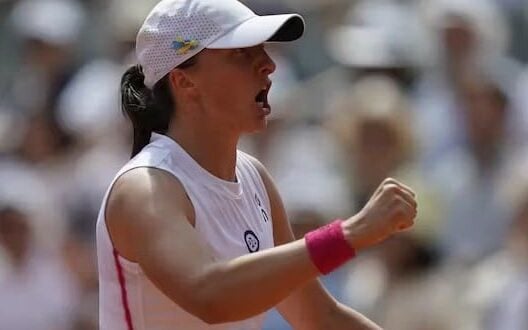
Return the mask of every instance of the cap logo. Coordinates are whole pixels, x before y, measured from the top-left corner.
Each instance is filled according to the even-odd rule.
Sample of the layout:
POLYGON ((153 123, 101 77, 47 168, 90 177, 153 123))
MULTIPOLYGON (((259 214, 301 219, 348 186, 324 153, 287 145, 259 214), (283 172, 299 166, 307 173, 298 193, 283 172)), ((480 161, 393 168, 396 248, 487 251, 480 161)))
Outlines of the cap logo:
POLYGON ((197 40, 193 39, 184 39, 181 37, 177 37, 175 41, 173 41, 171 49, 177 50, 177 54, 180 55, 184 55, 190 51, 191 50, 193 50, 199 46, 199 42, 197 40))

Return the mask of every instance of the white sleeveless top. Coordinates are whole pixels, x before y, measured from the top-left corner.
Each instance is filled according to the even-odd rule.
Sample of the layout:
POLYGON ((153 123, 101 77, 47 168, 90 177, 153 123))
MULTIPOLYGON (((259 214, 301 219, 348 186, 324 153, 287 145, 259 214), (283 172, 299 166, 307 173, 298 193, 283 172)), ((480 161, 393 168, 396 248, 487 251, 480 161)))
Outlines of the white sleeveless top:
POLYGON ((246 330, 261 329, 264 316, 263 314, 244 321, 211 326, 185 311, 158 290, 146 276, 138 264, 129 261, 118 255, 112 244, 106 225, 105 216, 105 206, 112 184, 124 173, 137 167, 150 167, 162 169, 172 174, 179 179, 193 204, 195 213, 195 229, 202 241, 209 245, 216 260, 227 260, 246 254, 274 247, 271 213, 268 196, 260 175, 247 156, 241 151, 237 152, 236 174, 237 182, 227 182, 214 176, 201 167, 173 140, 163 135, 153 134, 150 144, 124 166, 117 174, 105 195, 98 217, 96 229, 99 281, 99 295, 100 330, 136 330, 213 329, 246 330))

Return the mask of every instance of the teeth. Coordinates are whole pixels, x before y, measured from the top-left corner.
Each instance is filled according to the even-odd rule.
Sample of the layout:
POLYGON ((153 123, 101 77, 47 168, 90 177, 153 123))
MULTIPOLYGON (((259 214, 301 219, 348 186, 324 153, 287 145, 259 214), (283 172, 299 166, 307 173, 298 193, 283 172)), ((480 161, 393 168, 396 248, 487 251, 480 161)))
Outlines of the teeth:
POLYGON ((265 102, 257 102, 258 107, 264 110, 265 111, 269 112, 270 111, 270 107, 269 105, 264 103, 265 102))
POLYGON ((268 111, 270 110, 270 106, 268 103, 268 93, 269 89, 266 85, 266 87, 262 89, 256 97, 255 100, 259 108, 264 109, 268 111))

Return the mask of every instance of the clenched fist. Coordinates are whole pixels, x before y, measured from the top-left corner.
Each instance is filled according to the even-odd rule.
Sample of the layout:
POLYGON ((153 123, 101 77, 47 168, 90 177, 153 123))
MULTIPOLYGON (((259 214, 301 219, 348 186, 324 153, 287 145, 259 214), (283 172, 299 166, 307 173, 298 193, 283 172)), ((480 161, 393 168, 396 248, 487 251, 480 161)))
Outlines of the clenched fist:
POLYGON ((386 239, 396 232, 406 229, 412 226, 417 214, 417 204, 415 198, 415 193, 408 187, 394 179, 389 178, 384 180, 361 211, 354 216, 343 222, 342 226, 344 231, 345 237, 351 246, 358 250, 374 245, 386 239))

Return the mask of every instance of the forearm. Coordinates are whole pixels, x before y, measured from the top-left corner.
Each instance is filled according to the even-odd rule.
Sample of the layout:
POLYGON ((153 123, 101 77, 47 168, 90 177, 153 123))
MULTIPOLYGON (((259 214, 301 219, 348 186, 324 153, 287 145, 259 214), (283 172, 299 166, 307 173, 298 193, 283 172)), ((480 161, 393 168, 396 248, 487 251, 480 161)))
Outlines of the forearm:
POLYGON ((346 306, 342 304, 337 303, 334 308, 328 310, 328 311, 321 321, 322 322, 317 328, 324 329, 356 330, 381 330, 381 328, 373 322, 361 314, 346 306))
POLYGON ((276 305, 297 289, 319 275, 318 271, 312 263, 305 243, 303 239, 260 252, 242 256, 226 262, 213 264, 207 269, 197 286, 197 293, 207 304, 209 313, 215 323, 244 319, 268 310, 276 305))

